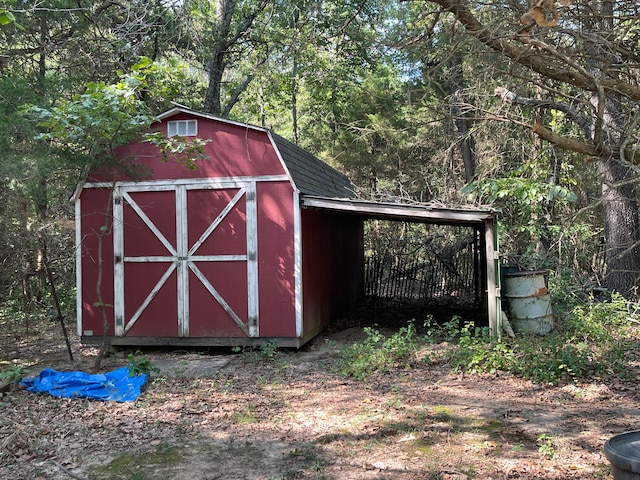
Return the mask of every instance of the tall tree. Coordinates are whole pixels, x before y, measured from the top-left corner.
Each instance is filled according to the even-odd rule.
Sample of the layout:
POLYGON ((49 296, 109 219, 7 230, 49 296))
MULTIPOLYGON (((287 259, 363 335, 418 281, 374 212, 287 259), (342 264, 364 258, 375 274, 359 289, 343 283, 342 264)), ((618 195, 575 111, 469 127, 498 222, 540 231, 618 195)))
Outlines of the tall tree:
MULTIPOLYGON (((633 178, 633 170, 625 157, 624 146, 619 154, 601 154, 598 159, 598 170, 602 184, 602 189, 605 243, 605 258, 608 271, 607 284, 612 289, 626 294, 633 293, 636 298, 640 298, 639 282, 640 278, 640 224, 636 185, 626 180, 633 178)), ((605 92, 602 83, 608 79, 620 80, 630 59, 622 57, 615 45, 602 40, 598 37, 606 38, 615 37, 616 17, 620 12, 615 9, 615 2, 610 0, 599 0, 590 2, 590 10, 586 16, 586 23, 590 32, 598 33, 597 37, 585 37, 585 70, 593 77, 595 88, 591 93, 590 102, 594 113, 591 140, 597 148, 619 148, 629 141, 624 131, 633 123, 637 123, 637 119, 631 119, 623 106, 624 96, 615 91, 605 92)), ((640 75, 636 75, 634 80, 639 81, 640 75)), ((640 74, 637 64, 635 74, 640 74)), ((636 152, 630 151, 632 157, 636 152)))
MULTIPOLYGON (((5 208, 0 215, 3 241, 0 250, 0 258, 11 260, 11 270, 0 274, 0 284, 7 288, 0 293, 21 292, 23 310, 28 317, 34 306, 41 306, 47 297, 46 274, 43 262, 45 250, 56 273, 55 278, 66 283, 66 306, 72 308, 73 231, 70 219, 74 214, 67 201, 81 175, 82 165, 70 161, 70 152, 60 152, 52 141, 34 138, 39 128, 28 122, 20 113, 22 106, 26 104, 47 108, 63 103, 73 95, 84 90, 88 82, 102 79, 111 81, 145 54, 161 58, 165 53, 170 54, 177 30, 170 27, 175 20, 176 2, 134 0, 117 2, 97 0, 74 2, 63 0, 12 1, 4 2, 0 15, 0 145, 4 159, 0 167, 0 192, 5 208)), ((174 79, 164 76, 163 81, 164 99, 157 95, 148 99, 154 106, 165 106, 176 91, 174 79)), ((173 77, 185 79, 184 68, 171 68, 173 77)), ((149 95, 143 90, 136 93, 141 99, 149 95)))
POLYGON ((450 94, 452 109, 452 114, 454 118, 457 131, 459 136, 458 141, 460 152, 464 167, 464 175, 466 183, 470 183, 475 178, 476 166, 477 163, 475 137, 472 131, 473 122, 472 115, 472 109, 467 107, 468 103, 465 99, 465 63, 461 51, 455 51, 451 58, 449 67, 451 71, 451 81, 450 94))
POLYGON ((494 1, 482 4, 455 0, 431 0, 426 3, 439 5, 441 11, 451 13, 471 37, 512 63, 514 76, 529 78, 530 85, 539 85, 548 91, 550 98, 539 102, 526 95, 522 96, 504 89, 500 90, 503 100, 533 108, 553 110, 563 115, 561 122, 574 125, 574 130, 560 129, 534 121, 528 127, 539 137, 569 151, 575 152, 598 162, 603 194, 602 203, 605 236, 606 286, 637 299, 636 285, 640 274, 640 227, 633 165, 640 164, 638 135, 633 132, 640 99, 640 72, 636 48, 640 23, 640 5, 630 0, 604 0, 573 5, 571 0, 562 0, 560 9, 551 0, 536 0, 530 7, 518 2, 505 3, 494 1))
POLYGON ((265 60, 266 51, 262 37, 262 31, 268 20, 260 21, 259 18, 274 0, 192 0, 184 3, 187 17, 184 22, 185 32, 188 42, 184 47, 193 51, 200 62, 208 78, 202 110, 217 116, 228 117, 232 109, 255 76, 255 68, 265 60), (243 60, 253 64, 243 69, 243 60))
POLYGON ((403 67, 408 98, 412 105, 418 106, 422 113, 412 112, 411 118, 414 123, 423 122, 420 135, 416 137, 415 144, 422 143, 429 146, 429 153, 422 158, 422 165, 430 164, 432 175, 436 166, 439 172, 432 179, 448 178, 447 182, 437 187, 435 182, 430 182, 439 193, 434 197, 450 203, 461 201, 458 189, 475 179, 480 154, 488 156, 488 142, 483 143, 480 135, 480 150, 477 144, 477 135, 482 129, 482 124, 476 121, 487 91, 483 76, 488 69, 478 62, 478 54, 476 46, 461 34, 452 19, 442 15, 435 9, 415 2, 402 4, 404 8, 399 8, 392 28, 387 30, 387 41, 398 58, 396 62, 403 67))

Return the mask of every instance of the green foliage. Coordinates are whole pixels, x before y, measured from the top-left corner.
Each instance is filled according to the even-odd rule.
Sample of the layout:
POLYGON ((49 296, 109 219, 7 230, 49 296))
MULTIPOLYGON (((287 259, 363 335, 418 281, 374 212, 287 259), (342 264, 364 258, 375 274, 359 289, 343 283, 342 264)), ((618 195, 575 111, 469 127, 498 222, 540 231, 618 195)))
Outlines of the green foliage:
POLYGON ((16 22, 13 13, 5 9, 0 9, 0 27, 9 25, 13 25, 17 29, 23 31, 25 30, 23 26, 16 22))
POLYGON ((0 380, 9 382, 13 383, 18 382, 24 377, 26 371, 24 367, 15 365, 13 365, 8 368, 0 373, 0 380))
POLYGON ((121 77, 120 81, 114 84, 108 84, 104 82, 89 82, 82 93, 74 95, 70 101, 49 109, 36 106, 25 107, 24 112, 35 119, 43 131, 38 138, 52 142, 52 145, 60 147, 70 156, 79 156, 85 159, 90 159, 96 165, 114 168, 118 171, 127 171, 126 165, 119 162, 115 152, 116 148, 129 142, 135 138, 152 123, 153 119, 145 104, 140 98, 140 92, 148 84, 144 71, 150 67, 148 61, 144 58, 140 63, 132 68, 132 72, 121 77))
POLYGON ((609 341, 614 333, 617 338, 624 338, 632 324, 630 320, 638 318, 639 305, 628 301, 621 295, 613 292, 609 301, 597 301, 591 296, 586 303, 576 305, 569 313, 565 321, 565 327, 567 331, 576 337, 580 337, 585 341, 590 341, 596 343, 609 341))
POLYGON ((465 189, 464 193, 476 192, 480 194, 486 203, 492 204, 501 199, 518 202, 527 208, 528 212, 532 212, 539 206, 541 201, 552 200, 561 200, 567 202, 576 202, 576 195, 566 188, 536 178, 532 178, 528 168, 522 166, 501 178, 489 179, 473 183, 465 189))
POLYGON ((553 460, 557 457, 557 452, 553 443, 553 436, 545 433, 543 433, 538 436, 536 440, 539 447, 538 451, 548 458, 549 460, 553 460))
POLYGON ((129 377, 134 377, 142 374, 149 375, 153 373, 159 373, 160 370, 146 357, 138 357, 132 353, 127 356, 128 363, 127 367, 129 372, 129 377))
POLYGON ((341 375, 352 377, 359 380, 364 380, 374 373, 384 373, 396 368, 410 368, 416 360, 414 355, 420 345, 420 341, 416 334, 414 323, 410 323, 405 327, 401 327, 398 332, 386 338, 378 329, 371 327, 364 327, 366 338, 361 342, 355 343, 341 350, 337 370, 341 375))
POLYGON ((241 353, 245 362, 254 364, 277 361, 281 355, 279 349, 277 340, 273 339, 274 340, 269 340, 263 343, 258 347, 247 347, 249 348, 235 347, 232 350, 236 353, 241 353))
MULTIPOLYGON (((494 341, 490 335, 489 329, 485 327, 477 327, 471 322, 465 322, 460 328, 458 335, 458 346, 449 352, 449 360, 454 369, 458 369, 466 371, 495 373, 500 370, 509 370, 509 366, 514 362, 515 353, 503 343, 494 341)), ((453 334, 453 324, 445 324, 447 337, 452 340, 453 334)))
POLYGON ((451 341, 456 339, 460 331, 462 320, 461 316, 454 315, 450 320, 439 325, 433 321, 433 317, 429 317, 425 322, 425 327, 429 327, 428 335, 437 338, 441 338, 447 341, 451 341))
MULTIPOLYGON (((148 58, 144 57, 130 68, 135 74, 144 77, 144 90, 140 95, 151 112, 161 112, 173 106, 172 102, 176 102, 194 109, 200 108, 197 95, 194 91, 202 87, 203 80, 196 69, 193 69, 191 65, 184 55, 169 55, 152 61, 148 58)), ((191 56, 186 52, 186 57, 191 56)))
POLYGON ((260 355, 268 359, 272 359, 276 357, 279 353, 278 348, 278 344, 277 340, 269 340, 261 345, 259 349, 260 355))
POLYGON ((576 381, 595 376, 604 369, 604 364, 594 363, 594 352, 583 342, 576 342, 572 339, 566 339, 556 333, 542 340, 530 339, 524 345, 522 341, 516 346, 524 352, 513 366, 513 371, 537 383, 557 384, 561 381, 571 380, 576 381))
POLYGON ((532 163, 528 163, 506 173, 503 177, 495 178, 488 178, 471 183, 462 189, 462 193, 477 197, 480 203, 500 207, 510 220, 509 227, 516 233, 527 233, 529 238, 535 239, 550 234, 557 236, 561 231, 561 226, 551 224, 554 219, 545 219, 547 206, 553 205, 556 210, 576 201, 577 197, 567 186, 555 184, 544 178, 539 177, 541 167, 532 163))
MULTIPOLYGON (((569 313, 563 325, 545 337, 528 336, 496 342, 491 339, 488 329, 475 327, 470 322, 462 325, 458 334, 458 345, 450 354, 449 360, 454 368, 466 371, 495 373, 499 371, 507 371, 537 383, 557 384, 564 381, 579 381, 597 378, 624 377, 628 375, 625 360, 625 352, 638 346, 640 337, 637 327, 637 306, 625 300, 620 295, 613 295, 610 302, 591 302, 585 305, 578 305, 569 313)), ((451 324, 443 326, 443 335, 450 339, 453 331, 451 324)))
POLYGON ((174 160, 195 170, 195 161, 207 157, 204 151, 205 141, 197 138, 166 137, 158 132, 141 133, 150 127, 154 119, 147 102, 143 100, 143 93, 153 91, 161 98, 175 94, 177 88, 171 80, 167 80, 167 63, 157 64, 144 56, 127 74, 121 74, 119 81, 113 84, 102 82, 89 82, 82 93, 73 96, 70 100, 50 109, 31 105, 23 108, 23 112, 34 119, 43 131, 36 138, 49 142, 54 149, 59 149, 63 157, 92 167, 105 168, 116 174, 124 174, 133 179, 143 176, 146 172, 130 158, 123 158, 115 153, 118 147, 137 139, 144 140, 158 147, 165 161, 174 160))
POLYGON ((149 143, 158 147, 165 162, 171 161, 175 161, 184 165, 192 170, 196 170, 196 160, 207 159, 208 157, 204 151, 204 147, 210 141, 201 139, 197 137, 188 137, 174 136, 168 137, 159 132, 144 133, 144 140, 149 143))
POLYGON ((15 19, 14 15, 10 12, 6 10, 0 10, 0 25, 7 25, 12 23, 16 20, 15 19))
MULTIPOLYGON (((4 8, 0 8, 0 29, 5 28, 7 32, 15 33, 20 32, 25 32, 25 27, 21 24, 17 22, 14 13, 6 7, 13 8, 16 13, 21 10, 15 10, 16 5, 20 2, 6 2, 6 1, 1 3, 4 8)), ((11 38, 12 34, 7 36, 11 38)))

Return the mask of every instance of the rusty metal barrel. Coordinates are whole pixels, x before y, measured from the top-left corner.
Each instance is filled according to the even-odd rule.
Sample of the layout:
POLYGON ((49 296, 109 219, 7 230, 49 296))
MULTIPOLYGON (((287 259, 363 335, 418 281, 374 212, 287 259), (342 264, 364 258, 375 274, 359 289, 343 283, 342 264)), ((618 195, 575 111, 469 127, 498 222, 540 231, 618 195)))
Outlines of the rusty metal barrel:
POLYGON ((526 334, 547 335, 553 328, 554 318, 551 306, 551 299, 547 285, 547 271, 527 271, 507 272, 504 277, 505 297, 508 303, 510 314, 509 318, 514 331, 518 333, 526 334))

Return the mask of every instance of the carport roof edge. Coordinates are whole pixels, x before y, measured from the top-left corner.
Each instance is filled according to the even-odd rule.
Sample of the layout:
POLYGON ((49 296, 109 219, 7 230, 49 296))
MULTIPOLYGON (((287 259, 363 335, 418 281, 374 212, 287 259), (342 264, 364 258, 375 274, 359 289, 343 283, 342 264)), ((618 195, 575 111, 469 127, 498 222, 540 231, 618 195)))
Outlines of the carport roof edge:
POLYGON ((429 204, 407 204, 354 199, 330 198, 308 195, 302 195, 301 200, 302 208, 313 208, 343 212, 371 219, 377 219, 451 225, 479 225, 497 217, 497 210, 488 208, 461 207, 457 208, 442 207, 429 204))

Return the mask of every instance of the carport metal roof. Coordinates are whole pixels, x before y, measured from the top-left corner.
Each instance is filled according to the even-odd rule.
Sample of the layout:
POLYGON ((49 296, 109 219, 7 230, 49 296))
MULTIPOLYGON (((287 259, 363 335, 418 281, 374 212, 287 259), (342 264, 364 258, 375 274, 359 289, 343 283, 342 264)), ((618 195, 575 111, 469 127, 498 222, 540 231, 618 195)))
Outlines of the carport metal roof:
POLYGON ((484 247, 481 254, 485 276, 487 309, 490 330, 495 337, 500 337, 502 329, 500 298, 500 282, 497 222, 497 211, 493 209, 463 208, 449 208, 425 204, 406 204, 342 198, 330 198, 305 195, 301 195, 300 199, 302 208, 317 209, 335 211, 358 216, 364 219, 373 219, 456 226, 463 226, 474 227, 485 234, 481 236, 481 242, 484 247))

